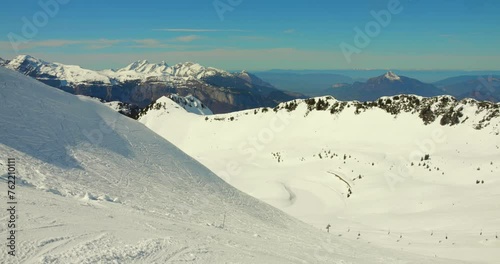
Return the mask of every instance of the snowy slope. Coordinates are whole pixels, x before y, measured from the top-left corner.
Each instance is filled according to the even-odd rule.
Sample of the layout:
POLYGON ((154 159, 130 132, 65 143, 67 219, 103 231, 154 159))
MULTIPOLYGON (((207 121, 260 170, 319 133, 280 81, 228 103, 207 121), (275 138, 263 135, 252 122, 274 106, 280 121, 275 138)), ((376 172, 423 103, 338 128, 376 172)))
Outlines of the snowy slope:
MULTIPOLYGON (((161 138, 136 121, 123 116, 93 99, 74 96, 55 89, 15 72, 0 67, 0 113, 0 164, 4 171, 1 175, 1 192, 6 193, 6 158, 16 158, 18 207, 17 238, 17 257, 9 257, 5 246, 0 248, 1 263, 247 263, 422 263, 426 262, 455 263, 438 258, 424 258, 398 251, 378 248, 368 243, 326 234, 293 219, 283 213, 232 188, 210 171, 167 141, 161 138), (225 215, 225 225, 221 227, 225 215)), ((6 226, 6 210, 1 210, 0 235, 5 238, 10 230, 6 226)))
POLYGON ((414 96, 383 97, 375 103, 341 102, 329 97, 284 103, 274 110, 265 108, 205 117, 180 113, 165 115, 152 111, 138 120, 143 123, 205 165, 227 182, 241 190, 323 230, 327 224, 332 224, 332 234, 365 243, 431 257, 444 257, 476 263, 497 263, 500 256, 500 203, 500 110, 500 105, 470 100, 457 101, 448 96, 425 98, 414 96))
POLYGON ((182 115, 186 114, 203 115, 212 115, 213 113, 197 99, 191 95, 184 97, 174 94, 168 96, 164 96, 160 98, 138 113, 138 118, 144 117, 142 123, 147 122, 146 119, 150 119, 154 122, 163 115, 182 115))
POLYGON ((113 110, 119 113, 134 119, 137 119, 138 115, 138 113, 143 109, 141 109, 136 105, 125 103, 118 101, 112 101, 108 102, 99 98, 82 95, 76 95, 81 98, 83 99, 81 100, 86 100, 90 99, 103 104, 113 110))
POLYGON ((187 112, 202 115, 212 115, 213 113, 209 108, 204 105, 201 101, 192 95, 184 96, 185 97, 175 94, 171 94, 171 95, 164 97, 160 98, 157 102, 158 103, 164 101, 166 101, 166 97, 172 101, 177 103, 180 107, 184 108, 187 112))
POLYGON ((105 105, 109 107, 115 111, 124 115, 135 119, 140 111, 141 110, 138 106, 118 101, 112 101, 110 102, 101 102, 105 105))

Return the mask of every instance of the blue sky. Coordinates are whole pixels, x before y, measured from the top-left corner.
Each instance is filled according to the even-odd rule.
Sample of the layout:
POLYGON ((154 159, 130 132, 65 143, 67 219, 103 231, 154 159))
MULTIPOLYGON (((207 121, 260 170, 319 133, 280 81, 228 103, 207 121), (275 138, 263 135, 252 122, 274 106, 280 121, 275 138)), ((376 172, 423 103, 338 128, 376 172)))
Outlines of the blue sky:
POLYGON ((187 61, 194 61, 205 65, 228 69, 264 70, 269 69, 421 69, 500 70, 500 1, 491 0, 408 0, 292 1, 234 0, 135 1, 127 0, 116 1, 78 0, 40 0, 44 3, 57 3, 58 10, 50 14, 36 1, 3 0, 0 16, 0 57, 9 59, 19 54, 29 54, 46 60, 80 65, 92 69, 118 68, 138 59, 147 59, 153 62, 166 61, 170 64, 187 61), (354 43, 356 26, 364 33, 366 24, 378 23, 370 12, 390 12, 388 5, 398 3, 400 12, 391 15, 390 22, 369 38, 370 44, 362 47, 354 43), (357 51, 348 57, 340 47, 341 42, 349 45, 357 51), (36 29, 37 33, 23 31, 27 21, 36 29), (17 51, 13 49, 11 40, 19 44, 17 51))

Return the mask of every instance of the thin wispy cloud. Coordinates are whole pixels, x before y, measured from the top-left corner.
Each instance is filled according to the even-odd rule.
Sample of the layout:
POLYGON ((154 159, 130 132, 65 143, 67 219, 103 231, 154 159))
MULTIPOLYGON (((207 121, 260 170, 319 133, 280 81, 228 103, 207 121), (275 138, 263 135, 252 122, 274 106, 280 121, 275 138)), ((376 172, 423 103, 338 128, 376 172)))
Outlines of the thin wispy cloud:
MULTIPOLYGON (((38 48, 59 48, 63 47, 80 45, 90 49, 99 49, 111 47, 115 45, 120 43, 127 42, 127 40, 117 39, 101 39, 79 40, 53 39, 48 39, 50 40, 30 41, 23 43, 19 43, 18 49, 22 50, 26 50, 38 48)), ((11 49, 12 45, 9 41, 0 41, 0 49, 11 49)))
POLYGON ((184 28, 164 28, 162 29, 152 29, 155 31, 177 32, 246 32, 245 30, 233 29, 204 29, 184 28))
POLYGON ((142 48, 146 49, 161 48, 168 48, 172 47, 168 44, 161 41, 157 39, 137 39, 132 41, 135 44, 128 46, 131 48, 142 48))
POLYGON ((141 39, 139 40, 135 40, 136 43, 147 46, 155 46, 161 44, 161 42, 159 40, 155 39, 141 39))
POLYGON ((288 34, 290 34, 295 33, 295 29, 288 29, 284 31, 283 32, 283 33, 288 34))
POLYGON ((272 39, 271 37, 261 36, 234 36, 234 39, 240 40, 251 41, 267 41, 272 39))
POLYGON ((177 42, 192 42, 201 38, 200 36, 196 35, 188 35, 186 36, 182 36, 174 38, 173 40, 177 42))
POLYGON ((117 39, 113 40, 107 39, 97 39, 99 40, 94 40, 80 41, 82 42, 78 44, 81 44, 86 45, 86 48, 91 49, 103 49, 112 47, 117 44, 125 42, 124 40, 117 39))
POLYGON ((51 40, 47 40, 27 42, 27 43, 23 45, 26 48, 45 47, 61 47, 69 45, 73 45, 81 43, 81 41, 75 40, 54 39, 53 39, 51 40))
MULTIPOLYGON (((58 48, 74 46, 86 49, 96 50, 110 48, 120 45, 132 48, 165 48, 180 47, 172 44, 175 42, 189 43, 202 37, 191 35, 188 36, 183 36, 167 40, 151 39, 153 38, 145 39, 99 39, 77 40, 54 39, 35 41, 30 41, 25 43, 21 43, 18 47, 19 50, 30 50, 40 48, 58 48)), ((0 50, 12 50, 12 44, 7 41, 0 41, 0 50)))

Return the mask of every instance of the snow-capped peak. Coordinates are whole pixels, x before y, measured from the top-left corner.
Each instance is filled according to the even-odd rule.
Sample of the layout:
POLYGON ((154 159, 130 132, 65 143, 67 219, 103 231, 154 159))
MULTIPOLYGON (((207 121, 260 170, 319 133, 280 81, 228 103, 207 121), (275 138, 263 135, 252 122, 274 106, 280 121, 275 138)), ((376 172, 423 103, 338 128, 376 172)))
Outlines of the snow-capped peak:
POLYGON ((186 96, 181 96, 177 94, 169 94, 171 95, 161 97, 144 109, 139 113, 139 118, 145 119, 144 118, 152 113, 157 113, 154 115, 161 115, 165 113, 176 112, 186 113, 190 113, 198 115, 211 115, 214 113, 198 99, 190 94, 186 96))
POLYGON ((389 71, 383 76, 387 79, 393 81, 401 80, 401 78, 393 72, 391 71, 389 71))
POLYGON ((238 73, 235 73, 241 78, 243 78, 247 80, 251 80, 252 77, 251 76, 249 72, 245 70, 242 71, 238 73))
POLYGON ((170 68, 170 73, 175 76, 180 77, 193 77, 197 79, 200 79, 204 77, 207 77, 219 74, 224 75, 231 75, 226 71, 211 67, 205 67, 197 63, 189 62, 179 63, 171 67, 170 68))
POLYGON ((134 70, 140 67, 145 66, 143 65, 150 63, 146 60, 140 60, 136 61, 123 68, 118 70, 119 71, 123 71, 134 70))
POLYGON ((168 64, 164 61, 161 62, 156 64, 150 63, 146 60, 140 60, 130 64, 124 68, 118 70, 117 72, 135 71, 135 72, 147 74, 156 73, 161 73, 165 72, 168 68, 168 64))
POLYGON ((37 67, 44 64, 50 64, 40 59, 35 58, 29 55, 19 55, 9 62, 9 65, 12 67, 18 67, 22 65, 28 66, 28 65, 32 67, 37 67))
POLYGON ((15 57, 12 61, 20 61, 29 60, 36 61, 40 61, 42 60, 33 57, 29 55, 19 55, 15 57))
POLYGON ((107 76, 95 71, 81 68, 80 66, 63 64, 54 62, 47 62, 29 55, 19 55, 4 66, 6 67, 21 72, 26 75, 34 76, 38 76, 37 80, 56 80, 61 82, 61 85, 86 83, 91 82, 98 82, 104 84, 111 84, 112 80, 107 76))

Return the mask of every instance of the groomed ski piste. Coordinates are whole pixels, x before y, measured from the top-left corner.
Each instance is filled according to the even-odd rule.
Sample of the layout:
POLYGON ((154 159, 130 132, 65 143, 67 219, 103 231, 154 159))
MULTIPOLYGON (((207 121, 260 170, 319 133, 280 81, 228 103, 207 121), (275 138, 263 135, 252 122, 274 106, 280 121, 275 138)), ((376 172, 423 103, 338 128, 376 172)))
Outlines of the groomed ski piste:
POLYGON ((138 122, 122 115, 93 99, 68 94, 0 66, 0 155, 1 159, 0 188, 3 197, 0 221, 0 236, 5 240, 12 229, 7 227, 7 158, 15 158, 17 173, 15 194, 17 198, 16 243, 15 257, 8 254, 9 248, 4 245, 0 250, 0 263, 458 263, 439 256, 421 256, 400 250, 386 249, 368 241, 328 234, 293 218, 279 210, 233 188, 204 166, 138 122))
POLYGON ((323 231, 330 224, 330 239, 348 239, 359 245, 369 244, 424 256, 448 258, 473 263, 497 263, 500 258, 500 137, 500 105, 469 100, 457 101, 448 96, 429 98, 407 95, 384 98, 372 103, 340 102, 330 96, 284 103, 275 109, 263 108, 221 115, 200 116, 172 107, 173 103, 166 97, 155 102, 166 107, 143 112, 139 120, 206 166, 233 186, 323 231))

